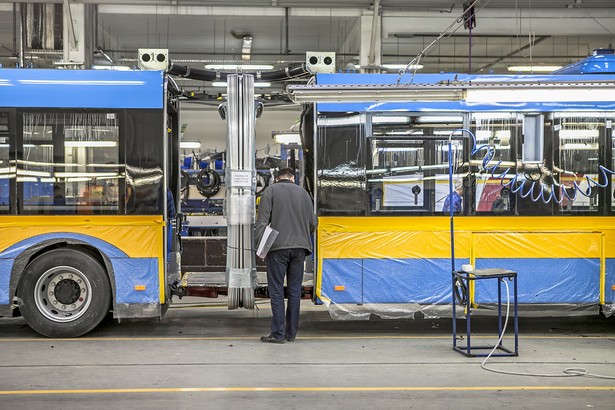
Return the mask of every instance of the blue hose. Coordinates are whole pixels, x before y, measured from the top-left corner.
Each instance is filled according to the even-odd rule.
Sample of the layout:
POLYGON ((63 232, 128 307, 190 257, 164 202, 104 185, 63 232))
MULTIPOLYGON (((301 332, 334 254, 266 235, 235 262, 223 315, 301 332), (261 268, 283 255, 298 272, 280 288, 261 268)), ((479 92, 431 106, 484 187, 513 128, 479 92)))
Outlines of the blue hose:
POLYGON ((481 167, 481 171, 490 172, 492 178, 501 179, 501 185, 508 188, 513 193, 518 193, 523 198, 529 197, 532 202, 536 202, 540 201, 546 204, 553 201, 560 205, 565 198, 571 201, 575 201, 577 197, 578 193, 586 197, 593 197, 597 194, 596 189, 608 187, 609 176, 615 174, 615 171, 609 169, 602 165, 598 165, 599 173, 598 182, 587 175, 585 177, 588 185, 587 189, 581 188, 577 181, 573 181, 572 194, 568 194, 568 188, 560 189, 563 193, 558 197, 554 188, 562 188, 562 184, 554 183, 550 189, 545 190, 543 183, 538 194, 534 195, 536 184, 537 181, 528 181, 525 177, 520 179, 521 174, 515 173, 509 181, 505 183, 505 179, 513 172, 511 168, 506 169, 496 176, 496 171, 503 161, 499 161, 493 165, 489 166, 489 164, 495 155, 495 150, 486 144, 478 146, 476 138, 471 131, 464 129, 455 129, 450 135, 452 139, 454 134, 459 132, 471 135, 473 145, 470 153, 470 157, 482 150, 487 151, 482 160, 481 167), (529 189, 525 189, 527 184, 531 182, 529 189), (545 191, 550 192, 545 196, 545 191))

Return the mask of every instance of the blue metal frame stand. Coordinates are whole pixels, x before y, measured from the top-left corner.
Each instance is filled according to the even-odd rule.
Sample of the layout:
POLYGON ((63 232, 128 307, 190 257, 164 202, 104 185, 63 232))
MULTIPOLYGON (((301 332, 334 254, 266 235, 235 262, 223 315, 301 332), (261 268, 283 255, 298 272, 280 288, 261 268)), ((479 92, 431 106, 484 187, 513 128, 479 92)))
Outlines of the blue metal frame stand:
POLYGON ((452 271, 453 300, 453 349, 469 357, 487 356, 489 353, 473 353, 473 350, 483 350, 487 349, 492 350, 495 346, 471 346, 471 318, 472 310, 471 301, 469 295, 470 283, 478 280, 491 279, 496 279, 498 283, 498 341, 504 330, 502 319, 502 298, 501 285, 504 280, 510 280, 513 284, 513 296, 512 300, 513 310, 514 336, 514 351, 503 346, 501 341, 497 346, 497 350, 502 352, 492 354, 492 356, 518 356, 518 315, 517 292, 517 273, 506 269, 479 269, 468 272, 464 271, 452 271), (457 325, 456 306, 458 302, 465 308, 466 316, 466 346, 457 346, 457 325), (465 295, 458 295, 462 296, 462 300, 458 301, 455 295, 459 294, 459 290, 455 288, 465 288, 465 295))

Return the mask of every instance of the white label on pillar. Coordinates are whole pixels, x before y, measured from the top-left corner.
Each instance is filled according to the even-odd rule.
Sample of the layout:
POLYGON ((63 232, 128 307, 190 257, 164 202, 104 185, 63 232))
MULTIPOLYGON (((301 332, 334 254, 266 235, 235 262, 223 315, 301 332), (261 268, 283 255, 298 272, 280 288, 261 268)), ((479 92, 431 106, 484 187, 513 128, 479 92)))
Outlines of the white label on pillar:
POLYGON ((240 188, 252 188, 252 171, 246 171, 232 170, 230 176, 231 176, 230 180, 230 184, 227 184, 231 187, 240 188))

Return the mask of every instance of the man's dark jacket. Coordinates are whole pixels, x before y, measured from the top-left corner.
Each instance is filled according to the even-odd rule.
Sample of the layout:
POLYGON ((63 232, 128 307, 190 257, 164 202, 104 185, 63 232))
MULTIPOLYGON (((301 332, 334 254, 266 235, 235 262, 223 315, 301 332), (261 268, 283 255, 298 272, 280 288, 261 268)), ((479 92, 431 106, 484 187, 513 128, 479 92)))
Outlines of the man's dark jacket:
POLYGON ((306 248, 307 254, 311 254, 312 250, 311 234, 317 226, 317 218, 314 213, 312 201, 308 193, 303 189, 289 180, 281 180, 263 190, 260 199, 256 224, 255 243, 259 243, 266 226, 270 223, 272 228, 280 232, 269 251, 293 248, 306 248))

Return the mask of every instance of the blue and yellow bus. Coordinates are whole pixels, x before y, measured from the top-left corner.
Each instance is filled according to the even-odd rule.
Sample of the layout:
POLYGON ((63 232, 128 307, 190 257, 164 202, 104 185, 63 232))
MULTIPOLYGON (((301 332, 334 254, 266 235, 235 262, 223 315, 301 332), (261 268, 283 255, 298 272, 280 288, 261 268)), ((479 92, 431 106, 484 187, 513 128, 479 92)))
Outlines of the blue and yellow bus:
POLYGON ((167 77, 161 71, 32 70, 1 69, 0 75, 0 317, 20 313, 34 330, 49 337, 75 337, 86 333, 96 326, 112 311, 115 318, 161 317, 170 301, 168 286, 178 276, 177 257, 169 254, 178 246, 169 228, 178 196, 178 103, 167 91, 167 77))
MULTIPOLYGON (((407 74, 401 78, 396 74, 345 74, 318 74, 311 99, 316 102, 313 115, 305 120, 309 145, 313 134, 313 188, 318 216, 316 297, 327 305, 333 317, 347 318, 436 316, 450 316, 452 299, 451 278, 451 228, 448 205, 449 177, 459 198, 454 214, 454 266, 469 264, 477 268, 503 268, 518 271, 518 299, 521 309, 544 309, 568 312, 581 309, 612 314, 615 310, 615 200, 612 180, 615 167, 613 129, 615 121, 615 75, 507 75, 407 74), (385 98, 399 81, 401 94, 404 86, 414 86, 415 97, 385 98), (421 102, 422 86, 431 93, 421 102), (449 153, 453 165, 449 173, 449 153)), ((488 305, 496 302, 497 290, 477 287, 471 290, 474 303, 488 305)))

